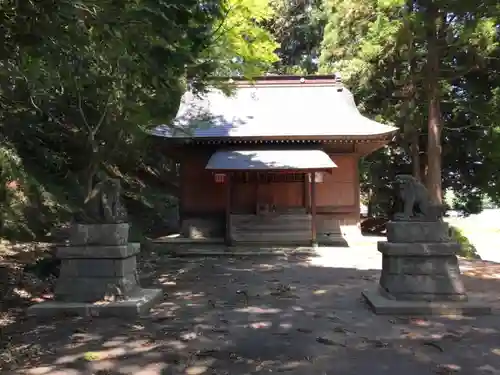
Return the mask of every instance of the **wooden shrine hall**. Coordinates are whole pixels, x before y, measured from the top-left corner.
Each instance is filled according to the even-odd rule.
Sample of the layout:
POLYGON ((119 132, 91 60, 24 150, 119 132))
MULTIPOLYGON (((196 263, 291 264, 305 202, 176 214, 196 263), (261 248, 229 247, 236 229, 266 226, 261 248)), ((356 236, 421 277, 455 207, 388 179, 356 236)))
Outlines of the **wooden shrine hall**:
POLYGON ((397 128, 373 121, 360 114, 350 91, 344 87, 338 76, 265 76, 251 82, 234 78, 224 82, 232 88, 231 95, 227 95, 220 89, 212 88, 200 96, 187 91, 182 98, 178 113, 172 125, 157 126, 152 132, 163 152, 167 152, 178 163, 180 180, 179 211, 182 235, 189 238, 224 238, 227 244, 277 244, 282 245, 345 244, 345 237, 351 234, 359 234, 360 202, 358 159, 383 147, 394 138, 397 128))

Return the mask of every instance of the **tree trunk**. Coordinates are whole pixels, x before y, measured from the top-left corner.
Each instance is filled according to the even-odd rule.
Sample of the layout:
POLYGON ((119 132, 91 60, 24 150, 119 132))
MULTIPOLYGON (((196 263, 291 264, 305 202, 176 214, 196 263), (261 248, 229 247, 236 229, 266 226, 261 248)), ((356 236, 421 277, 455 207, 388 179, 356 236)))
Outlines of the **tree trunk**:
POLYGON ((406 135, 405 136, 408 143, 408 150, 412 167, 412 174, 417 180, 421 181, 420 164, 420 153, 419 136, 421 123, 416 121, 415 117, 416 107, 416 84, 415 80, 416 68, 415 52, 414 33, 411 22, 409 20, 414 11, 414 0, 407 0, 406 5, 406 12, 404 20, 407 37, 406 41, 408 52, 408 65, 409 87, 407 91, 408 109, 407 118, 406 120, 409 126, 405 128, 406 135))
POLYGON ((372 216, 373 218, 373 210, 374 206, 373 197, 373 191, 371 188, 368 190, 367 209, 367 217, 371 218, 372 216))
POLYGON ((428 112, 428 131, 427 154, 427 168, 426 185, 430 195, 431 202, 434 204, 442 204, 441 161, 441 133, 442 129, 440 107, 440 95, 439 72, 440 58, 438 45, 437 32, 438 10, 431 1, 426 11, 427 15, 427 40, 428 46, 427 67, 427 78, 428 112))
POLYGON ((84 186, 84 203, 89 198, 93 190, 94 186, 94 182, 96 175, 98 171, 99 163, 99 151, 97 143, 93 135, 89 135, 87 141, 90 149, 88 155, 88 163, 86 168, 83 174, 82 186, 84 186))
POLYGON ((412 165, 412 174, 417 180, 422 181, 421 172, 420 166, 421 166, 420 156, 419 137, 419 132, 415 129, 411 137, 410 152, 411 159, 412 165))
POLYGON ((427 169, 428 163, 427 164, 428 156, 426 152, 426 151, 424 152, 420 152, 419 155, 419 168, 420 180, 425 186, 426 184, 428 167, 427 169))

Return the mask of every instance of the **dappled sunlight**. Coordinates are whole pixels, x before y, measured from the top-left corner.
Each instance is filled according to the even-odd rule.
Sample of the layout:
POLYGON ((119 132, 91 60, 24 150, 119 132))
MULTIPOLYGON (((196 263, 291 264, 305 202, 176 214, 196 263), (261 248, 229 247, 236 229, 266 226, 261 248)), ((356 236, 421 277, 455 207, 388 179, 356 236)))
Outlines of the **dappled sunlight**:
POLYGON ((181 291, 183 292, 178 292, 174 293, 174 296, 179 297, 184 300, 190 300, 194 298, 200 297, 204 297, 206 295, 203 293, 196 293, 189 291, 181 291))
POLYGON ((200 375, 206 373, 210 370, 210 366, 208 365, 209 364, 205 365, 199 364, 201 365, 197 365, 189 366, 190 367, 186 368, 185 373, 187 375, 200 375))
POLYGON ((377 250, 375 242, 368 245, 364 245, 345 247, 321 247, 317 249, 316 256, 308 258, 306 264, 315 267, 322 267, 339 268, 365 270, 381 269, 382 263, 381 255, 377 250))
MULTIPOLYGON (((496 343, 500 342, 500 324, 495 317, 478 318, 455 316, 429 318, 376 316, 366 307, 360 292, 376 284, 379 276, 379 270, 346 267, 349 261, 354 267, 357 262, 354 258, 338 260, 335 267, 334 258, 330 253, 328 266, 315 266, 321 257, 286 257, 237 259, 205 258, 158 262, 158 269, 151 279, 150 285, 162 285, 165 291, 164 300, 158 303, 147 317, 131 321, 116 319, 66 319, 41 326, 29 320, 30 327, 24 326, 25 334, 13 338, 25 352, 32 341, 40 342, 38 361, 28 360, 16 365, 27 369, 15 373, 81 375, 92 373, 127 374, 255 374, 279 372, 301 375, 330 373, 334 368, 337 374, 371 374, 404 373, 408 367, 417 375, 457 368, 464 373, 472 373, 485 364, 500 369, 500 358, 496 343), (175 281, 175 285, 165 285, 165 280, 175 281)), ((484 281, 467 277, 476 282, 484 281)))
POLYGON ((272 322, 268 321, 260 321, 258 322, 254 322, 249 324, 249 327, 253 329, 266 329, 272 327, 272 322))
POLYGON ((234 311, 243 313, 258 314, 276 314, 282 311, 280 309, 264 307, 256 306, 250 306, 248 307, 234 309, 234 311))
POLYGON ((476 278, 485 279, 491 279, 496 280, 500 279, 500 263, 489 262, 485 261, 465 261, 465 260, 461 262, 460 269, 464 275, 476 278))
POLYGON ((47 375, 51 373, 56 370, 55 366, 39 366, 41 367, 31 368, 33 369, 28 369, 26 373, 28 375, 47 375))

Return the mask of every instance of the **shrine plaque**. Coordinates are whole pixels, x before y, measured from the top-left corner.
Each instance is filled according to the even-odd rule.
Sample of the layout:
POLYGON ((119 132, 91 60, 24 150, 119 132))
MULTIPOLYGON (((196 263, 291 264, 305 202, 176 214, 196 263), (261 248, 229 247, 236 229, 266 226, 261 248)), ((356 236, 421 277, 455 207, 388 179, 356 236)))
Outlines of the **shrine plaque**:
POLYGON ((214 175, 214 179, 216 183, 225 183, 226 177, 227 176, 223 173, 215 173, 214 175))

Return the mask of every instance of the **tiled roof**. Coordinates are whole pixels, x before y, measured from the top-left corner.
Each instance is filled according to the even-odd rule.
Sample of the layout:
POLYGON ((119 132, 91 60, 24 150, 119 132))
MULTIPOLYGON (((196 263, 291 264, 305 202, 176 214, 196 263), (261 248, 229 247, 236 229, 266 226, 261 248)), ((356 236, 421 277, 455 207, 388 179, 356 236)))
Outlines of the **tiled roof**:
POLYGON ((219 138, 236 137, 240 138, 265 137, 317 137, 334 138, 338 137, 389 136, 396 132, 397 128, 376 122, 360 114, 356 106, 352 93, 346 88, 332 81, 306 81, 302 83, 298 80, 291 84, 281 83, 267 84, 263 82, 253 85, 247 83, 238 85, 232 96, 227 96, 219 89, 210 89, 205 95, 197 96, 188 91, 182 98, 180 108, 172 126, 163 125, 156 128, 151 132, 153 135, 172 138, 219 138))
POLYGON ((218 151, 213 154, 206 165, 206 169, 222 171, 235 170, 272 170, 276 169, 307 170, 330 170, 337 167, 330 157, 324 152, 320 150, 302 150, 242 150, 218 151))

